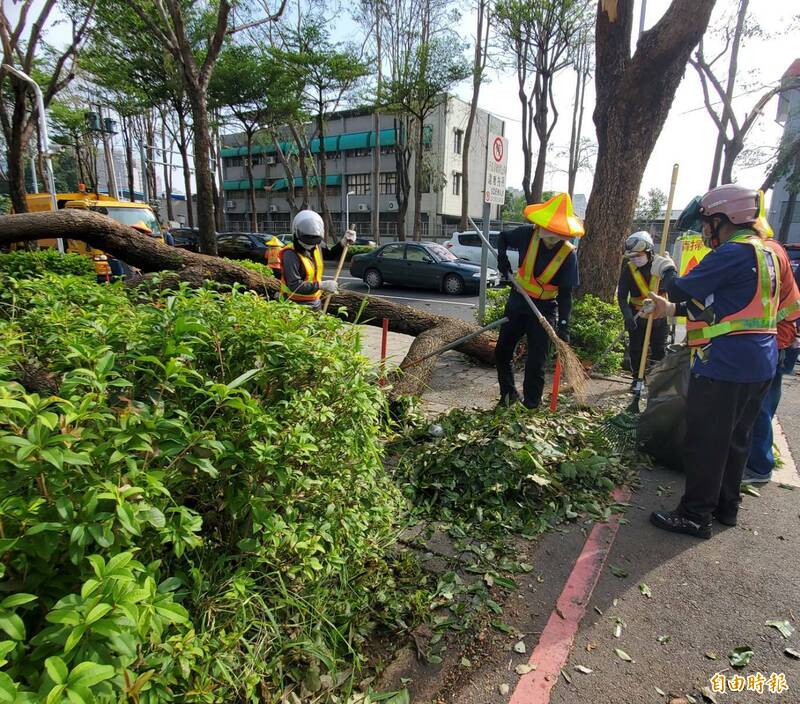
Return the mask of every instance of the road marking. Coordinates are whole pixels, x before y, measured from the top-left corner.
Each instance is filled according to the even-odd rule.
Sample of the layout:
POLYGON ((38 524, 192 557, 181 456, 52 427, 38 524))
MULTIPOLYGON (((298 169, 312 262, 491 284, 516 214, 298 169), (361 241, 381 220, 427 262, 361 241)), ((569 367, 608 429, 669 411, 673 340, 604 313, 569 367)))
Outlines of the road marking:
POLYGON ((773 440, 777 448, 782 464, 780 467, 776 466, 773 472, 773 481, 793 486, 800 487, 800 477, 794 460, 784 433, 777 417, 773 417, 773 440))
MULTIPOLYGON (((550 701, 551 691, 559 679, 561 671, 568 661, 574 639, 619 528, 619 514, 614 514, 607 523, 596 523, 592 529, 559 597, 555 607, 528 662, 537 669, 521 677, 508 704, 546 704, 550 701)), ((630 491, 624 487, 614 490, 614 499, 619 502, 626 501, 630 495, 630 491)))

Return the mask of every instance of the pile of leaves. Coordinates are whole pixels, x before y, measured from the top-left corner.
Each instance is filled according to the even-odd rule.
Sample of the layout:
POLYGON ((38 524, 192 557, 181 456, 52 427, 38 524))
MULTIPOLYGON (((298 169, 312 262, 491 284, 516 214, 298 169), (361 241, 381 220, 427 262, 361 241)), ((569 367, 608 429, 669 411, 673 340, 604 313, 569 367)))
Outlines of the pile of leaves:
MULTIPOLYGON (((620 341, 610 352, 609 347, 624 329, 624 320, 616 303, 608 303, 590 294, 585 294, 574 301, 570 321, 571 345, 584 363, 592 366, 592 372, 611 373, 620 370, 624 354, 624 342, 620 341)), ((483 324, 487 324, 503 317, 511 287, 505 287, 487 291, 487 303, 483 324)))
POLYGON ((0 274, 18 279, 37 278, 49 273, 64 275, 81 275, 94 276, 94 268, 93 261, 88 257, 76 253, 60 254, 57 250, 49 248, 31 251, 17 250, 0 256, 0 274))
POLYGON ((403 499, 383 470, 379 415, 382 399, 368 364, 358 353, 357 335, 335 319, 237 290, 127 290, 122 284, 100 285, 84 278, 48 276, 20 281, 0 276, 0 591, 0 702, 201 702, 276 701, 285 695, 318 702, 358 681, 359 649, 377 623, 400 623, 407 615, 395 596, 403 579, 413 592, 416 576, 399 573, 386 559, 403 499), (59 386, 57 395, 31 393, 20 384, 17 368, 21 360, 41 365, 59 386))
POLYGON ((632 478, 625 462, 608 442, 602 431, 603 416, 593 411, 565 408, 557 414, 533 413, 520 405, 491 411, 453 410, 442 416, 431 427, 421 427, 392 446, 391 451, 397 455, 395 473, 406 497, 416 508, 420 518, 447 522, 489 535, 503 533, 537 534, 564 520, 576 519, 580 514, 603 519, 610 515, 611 491, 632 478))

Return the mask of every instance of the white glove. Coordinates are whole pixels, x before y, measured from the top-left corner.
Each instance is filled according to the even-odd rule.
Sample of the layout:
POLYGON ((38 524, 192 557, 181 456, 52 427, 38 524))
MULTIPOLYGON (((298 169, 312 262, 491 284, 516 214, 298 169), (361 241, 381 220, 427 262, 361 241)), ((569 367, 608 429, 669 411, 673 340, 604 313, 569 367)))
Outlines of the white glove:
POLYGON ((675 304, 670 302, 665 298, 656 294, 651 292, 648 297, 643 303, 642 308, 642 314, 647 317, 651 317, 657 319, 674 316, 675 310, 675 304))
POLYGON ((332 294, 337 294, 339 290, 337 282, 332 280, 324 280, 319 283, 319 289, 324 292, 332 294))
POLYGON ((340 242, 342 246, 348 246, 353 244, 356 240, 357 234, 354 230, 347 230, 344 234, 340 242))
POLYGON ((662 279, 664 274, 671 269, 676 269, 675 263, 669 255, 654 255, 651 265, 651 274, 662 279))

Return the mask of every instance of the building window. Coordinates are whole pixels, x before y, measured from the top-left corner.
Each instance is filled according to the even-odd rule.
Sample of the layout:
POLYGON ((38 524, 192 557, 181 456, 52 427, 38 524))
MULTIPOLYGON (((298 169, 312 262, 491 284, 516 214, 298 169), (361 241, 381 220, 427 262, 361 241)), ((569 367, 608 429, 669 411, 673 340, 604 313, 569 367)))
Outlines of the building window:
POLYGON ((396 194, 397 178, 397 174, 394 172, 383 172, 379 174, 379 195, 392 195, 396 194))
POLYGON ((265 158, 261 155, 253 155, 252 157, 251 155, 252 165, 254 166, 263 164, 265 158))
POLYGON ((234 168, 243 166, 243 157, 230 157, 225 160, 225 164, 227 168, 234 168))
POLYGON ((461 189, 461 182, 462 174, 457 172, 453 173, 452 193, 456 196, 460 195, 461 189))
POLYGON ((368 195, 371 191, 371 175, 368 173, 364 174, 355 174, 347 175, 347 188, 348 192, 351 191, 356 195, 368 195))
POLYGON ((463 130, 455 129, 454 132, 454 154, 461 154, 462 150, 463 130))
POLYGON ((361 157, 369 157, 372 153, 372 148, 360 148, 356 149, 352 149, 344 150, 348 158, 361 157))

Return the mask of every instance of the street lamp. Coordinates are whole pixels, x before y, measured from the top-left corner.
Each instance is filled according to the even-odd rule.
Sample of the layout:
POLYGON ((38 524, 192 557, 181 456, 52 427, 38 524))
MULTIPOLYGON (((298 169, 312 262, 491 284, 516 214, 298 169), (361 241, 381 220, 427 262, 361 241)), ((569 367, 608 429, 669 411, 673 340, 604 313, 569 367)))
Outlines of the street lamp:
MULTIPOLYGON (((51 205, 54 212, 58 212, 58 206, 56 194, 52 161, 52 153, 50 147, 46 115, 42 92, 38 84, 30 76, 7 64, 3 64, 2 69, 30 85, 35 95, 39 124, 40 149, 45 162, 47 186, 51 196, 51 205)), ((58 251, 63 254, 65 250, 63 239, 57 238, 57 245, 58 251)))
POLYGON ((349 229, 350 225, 350 220, 349 215, 350 211, 349 204, 349 199, 351 195, 355 195, 355 191, 350 191, 346 193, 346 218, 345 229, 349 229))

